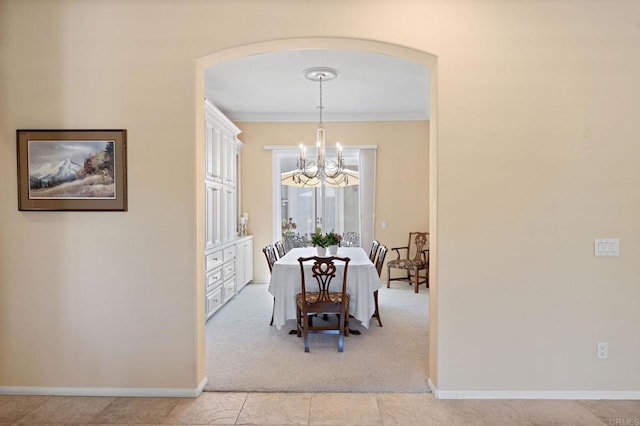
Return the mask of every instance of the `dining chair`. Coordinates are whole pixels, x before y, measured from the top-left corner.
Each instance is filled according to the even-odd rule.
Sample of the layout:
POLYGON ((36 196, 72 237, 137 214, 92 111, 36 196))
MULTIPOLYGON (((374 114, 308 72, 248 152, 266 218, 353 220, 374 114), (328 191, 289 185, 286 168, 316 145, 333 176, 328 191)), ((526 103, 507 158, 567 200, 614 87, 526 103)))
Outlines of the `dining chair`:
MULTIPOLYGON (((277 260, 276 251, 273 245, 268 245, 262 249, 268 264, 270 275, 272 272, 273 266, 277 260)), ((275 297, 274 300, 274 305, 272 311, 272 318, 271 316, 270 326, 273 325, 275 309, 275 297)))
POLYGON ((277 240, 279 241, 274 242, 274 247, 275 247, 278 258, 282 258, 286 253, 285 246, 282 240, 277 240))
POLYGON ((379 241, 375 240, 373 240, 369 254, 369 258, 371 261, 371 262, 375 264, 376 262, 376 256, 380 245, 379 241))
MULTIPOLYGON (((377 259, 375 263, 375 267, 379 277, 381 276, 381 273, 385 259, 388 249, 385 245, 381 245, 378 251, 378 255, 377 259)), ((375 311, 372 317, 377 319, 380 327, 382 327, 378 304, 378 290, 374 290, 375 311)))
POLYGON ((407 281, 411 284, 415 284, 415 293, 419 293, 419 284, 426 284, 426 288, 429 288, 429 232, 410 232, 407 246, 390 248, 397 253, 397 258, 386 263, 388 272, 387 279, 387 288, 390 288, 390 281, 398 280, 407 281), (406 276, 391 278, 391 268, 401 269, 406 272, 406 276), (420 271, 425 271, 425 276, 420 275, 420 271), (400 254, 404 252, 404 257, 400 254))
POLYGON ((303 247, 307 246, 306 245, 303 237, 298 234, 285 234, 284 236, 284 240, 285 252, 289 252, 292 248, 303 247))
POLYGON ((360 242, 359 239, 359 234, 356 232, 345 232, 340 243, 341 246, 346 247, 359 247, 360 242))
POLYGON ((296 316, 297 326, 297 335, 304 338, 304 346, 305 352, 309 352, 308 333, 338 334, 338 352, 343 352, 344 342, 344 337, 349 335, 349 302, 350 298, 347 292, 347 271, 350 260, 348 257, 323 257, 311 256, 313 257, 298 258, 301 276, 301 292, 296 295, 297 312, 296 316), (342 285, 340 291, 330 291, 330 286, 338 271, 335 261, 344 262, 342 274, 342 285), (310 316, 320 314, 336 314, 338 318, 337 324, 330 322, 324 322, 314 325, 310 320, 310 316), (312 281, 306 282, 304 263, 308 261, 314 261, 311 271, 312 281))

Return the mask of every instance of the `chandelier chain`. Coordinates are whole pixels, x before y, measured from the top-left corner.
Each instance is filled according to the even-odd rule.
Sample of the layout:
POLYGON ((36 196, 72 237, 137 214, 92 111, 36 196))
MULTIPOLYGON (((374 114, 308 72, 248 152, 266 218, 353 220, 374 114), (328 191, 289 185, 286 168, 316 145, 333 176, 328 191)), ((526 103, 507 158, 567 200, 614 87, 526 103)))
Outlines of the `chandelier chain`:
POLYGON ((323 76, 321 74, 319 77, 320 99, 320 103, 319 107, 320 113, 320 117, 319 124, 322 129, 323 125, 323 88, 322 84, 323 80, 323 76))

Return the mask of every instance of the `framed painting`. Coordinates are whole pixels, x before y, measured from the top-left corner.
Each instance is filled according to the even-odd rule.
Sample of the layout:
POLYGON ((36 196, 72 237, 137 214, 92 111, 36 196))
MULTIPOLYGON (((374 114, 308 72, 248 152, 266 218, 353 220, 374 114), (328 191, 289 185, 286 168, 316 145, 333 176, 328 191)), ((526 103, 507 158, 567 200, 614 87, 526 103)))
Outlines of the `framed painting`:
POLYGON ((126 130, 17 130, 18 184, 18 208, 22 211, 127 211, 126 130))

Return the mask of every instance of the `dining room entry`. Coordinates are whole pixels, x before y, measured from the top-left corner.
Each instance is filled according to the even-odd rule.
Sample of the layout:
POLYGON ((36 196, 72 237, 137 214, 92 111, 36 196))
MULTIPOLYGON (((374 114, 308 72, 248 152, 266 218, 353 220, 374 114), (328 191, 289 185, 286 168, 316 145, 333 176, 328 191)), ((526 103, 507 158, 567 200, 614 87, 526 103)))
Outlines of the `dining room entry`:
MULTIPOLYGON (((429 144, 434 130, 413 119, 384 120, 377 116, 371 123, 356 117, 326 121, 327 145, 335 143, 334 128, 342 128, 336 132, 344 144, 340 152, 350 180, 343 185, 297 183, 292 176, 299 167, 301 155, 300 142, 308 146, 304 154, 313 155, 314 136, 317 120, 292 116, 284 125, 250 117, 235 117, 232 111, 229 116, 241 128, 246 141, 243 153, 243 170, 247 171, 242 183, 242 207, 238 206, 238 211, 248 211, 252 219, 249 231, 259 241, 254 250, 255 266, 264 259, 257 252, 264 243, 281 240, 290 235, 305 240, 319 227, 325 232, 334 231, 342 235, 357 234, 356 246, 369 247, 374 239, 374 230, 386 229, 386 222, 375 223, 377 184, 384 188, 385 207, 401 205, 392 197, 400 193, 389 183, 417 168, 409 166, 414 159, 429 164, 429 144), (418 151, 402 146, 409 140, 416 140, 418 151), (271 190, 271 215, 264 196, 268 194, 267 183, 271 190), (383 154, 384 169, 376 170, 383 154), (270 154, 272 162, 269 174, 267 158, 270 154), (399 155, 405 160, 401 166, 397 159, 399 155), (376 181, 379 171, 381 182, 376 181)), ((402 364, 410 375, 417 379, 413 391, 423 391, 431 362, 425 355, 435 347, 425 343, 430 340, 428 330, 433 313, 430 299, 392 290, 383 297, 386 310, 385 325, 354 339, 345 356, 361 356, 360 351, 373 353, 365 342, 377 340, 399 339, 406 342, 416 342, 422 355, 412 355, 402 364), (411 337, 401 337, 397 332, 415 324, 425 325, 425 330, 411 330, 411 337), (400 322, 406 318, 416 318, 406 308, 415 302, 418 321, 410 320, 406 326, 400 322), (395 325, 393 315, 396 311, 401 313, 395 325)), ((398 47, 398 57, 389 54, 391 48, 382 43, 342 40, 305 40, 282 41, 265 47, 272 53, 299 52, 304 58, 320 46, 323 55, 335 52, 360 59, 376 53, 422 66, 422 78, 429 80, 429 61, 421 59, 421 54, 398 47), (346 51, 340 48, 341 44, 363 48, 346 51)), ((230 351, 237 349, 244 353, 256 344, 256 339, 246 342, 238 338, 239 324, 231 308, 241 303, 237 300, 214 317, 214 321, 223 321, 228 315, 234 327, 206 326, 206 341, 219 343, 224 340, 222 333, 228 330, 231 336, 220 352, 205 351, 205 370, 220 371, 221 359, 229 359, 230 351)), ((262 315, 270 315, 271 298, 257 280, 257 286, 246 286, 257 292, 254 298, 245 290, 240 294, 246 296, 239 313, 244 318, 252 311, 246 303, 259 303, 255 310, 260 316, 252 330, 268 327, 268 321, 262 321, 262 315)), ((265 46, 246 47, 210 55, 203 60, 203 71, 215 65, 225 65, 232 61, 248 61, 263 53, 265 46)), ((288 345, 296 345, 297 338, 290 339, 286 326, 281 333, 274 327, 259 337, 286 340, 287 345, 277 345, 280 354, 276 359, 288 359, 299 354, 288 345)), ((292 389, 292 384, 273 377, 264 385, 292 389)), ((415 173, 411 172, 414 181, 423 188, 428 198, 429 176, 417 179, 415 173)), ((246 387, 257 391, 256 373, 248 370, 246 387)), ((221 379, 210 372, 210 383, 206 390, 220 390, 221 379)), ((424 199, 421 209, 412 209, 428 218, 431 205, 424 199)), ((393 225, 412 226, 401 219, 385 212, 393 225)), ((361 383, 356 380, 348 388, 374 389, 365 380, 361 383)), ((429 91, 421 91, 423 104, 429 106, 433 101, 429 91)), ((223 90, 214 90, 211 98, 222 103, 223 90)), ((339 148, 334 149, 327 146, 326 157, 338 157, 339 148)), ((277 96, 262 96, 278 105, 282 99, 279 92, 277 96)), ((283 69, 282 57, 273 58, 279 72, 283 69)), ((389 384, 380 378, 381 389, 397 385, 391 379, 389 384)), ((239 388, 238 375, 233 373, 231 387, 239 388)), ((255 91, 255 87, 248 83, 232 85, 255 91)), ((299 78, 301 70, 297 67, 291 73, 299 78)), ((394 237, 395 227, 385 233, 394 237)), ((256 79, 253 74, 253 80, 273 82, 266 78, 256 79)), ((243 107, 237 114, 246 113, 249 108, 243 107)), ((435 217, 431 216, 431 226, 435 225, 435 217)), ((364 371, 362 378, 372 373, 364 371)), ((397 81, 408 82, 406 77, 397 81)))

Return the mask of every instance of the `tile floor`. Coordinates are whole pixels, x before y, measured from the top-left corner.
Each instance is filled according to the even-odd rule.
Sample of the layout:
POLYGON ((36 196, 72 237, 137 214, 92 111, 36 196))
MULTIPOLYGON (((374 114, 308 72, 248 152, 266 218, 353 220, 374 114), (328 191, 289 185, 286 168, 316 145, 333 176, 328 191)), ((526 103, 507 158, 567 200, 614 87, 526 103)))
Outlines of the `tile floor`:
POLYGON ((104 424, 196 425, 201 424, 232 425, 418 425, 587 425, 640 426, 640 401, 574 401, 542 400, 437 400, 430 394, 313 393, 203 393, 199 398, 158 398, 31 396, 0 396, 0 426, 26 424, 71 424, 75 425, 104 424))

